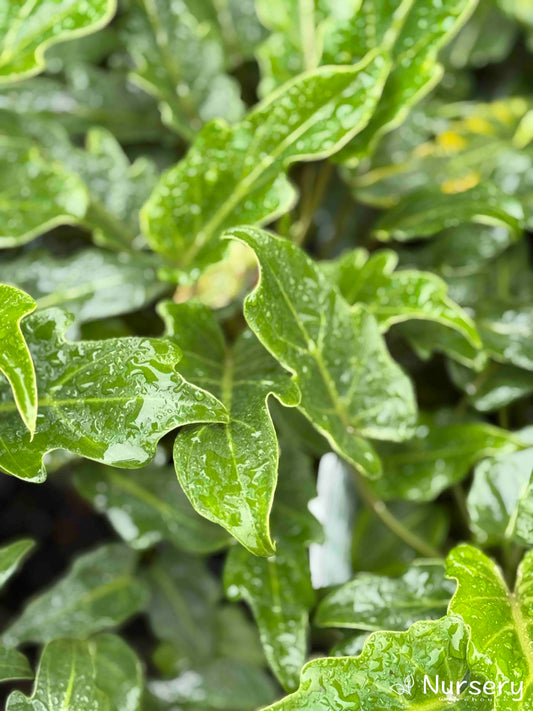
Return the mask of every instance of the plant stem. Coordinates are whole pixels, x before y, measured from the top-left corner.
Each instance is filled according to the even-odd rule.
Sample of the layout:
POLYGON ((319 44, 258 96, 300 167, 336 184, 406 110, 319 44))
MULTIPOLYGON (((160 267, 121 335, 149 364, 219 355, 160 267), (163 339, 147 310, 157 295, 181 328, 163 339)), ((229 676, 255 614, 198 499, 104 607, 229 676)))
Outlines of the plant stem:
POLYGON ((377 498, 365 479, 356 470, 352 468, 355 484, 358 492, 366 506, 372 511, 391 532, 424 557, 435 558, 443 558, 442 552, 428 544, 411 531, 400 521, 395 517, 383 501, 377 498))
POLYGON ((470 518, 466 501, 465 492, 460 484, 455 484, 451 489, 454 498, 457 505, 458 510, 463 521, 468 531, 470 530, 470 518))
POLYGON ((311 192, 310 186, 306 185, 310 182, 308 176, 311 175, 311 166, 309 173, 306 173, 303 189, 304 193, 301 214, 299 220, 293 225, 292 232, 292 239, 297 245, 302 245, 312 222, 312 220, 317 208, 321 203, 333 170, 333 164, 326 162, 319 171, 314 183, 314 187, 311 192))
POLYGON ((132 250, 132 245, 133 237, 123 223, 111 213, 106 208, 100 201, 91 196, 91 201, 85 218, 86 222, 90 227, 100 229, 104 234, 106 238, 106 243, 117 248, 122 249, 126 248, 132 250))

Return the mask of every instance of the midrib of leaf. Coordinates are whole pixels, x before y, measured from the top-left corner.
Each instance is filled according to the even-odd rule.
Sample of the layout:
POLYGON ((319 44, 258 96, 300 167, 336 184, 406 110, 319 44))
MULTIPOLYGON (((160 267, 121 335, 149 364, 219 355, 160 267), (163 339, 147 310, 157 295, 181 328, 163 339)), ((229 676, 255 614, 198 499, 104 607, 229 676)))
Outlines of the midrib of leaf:
POLYGON ((163 519, 175 517, 180 519, 181 524, 186 524, 190 521, 185 517, 178 516, 180 512, 178 508, 171 506, 164 501, 158 498, 149 491, 115 470, 107 472, 108 477, 116 484, 125 491, 133 495, 160 513, 163 519))
POLYGON ((29 15, 39 0, 26 0, 19 12, 15 22, 11 26, 4 38, 4 48, 0 57, 0 66, 1 66, 9 62, 14 56, 13 47, 17 35, 24 25, 29 15))
POLYGON ((74 682, 76 677, 75 670, 76 672, 76 661, 77 651, 75 645, 73 645, 72 653, 72 657, 69 678, 67 688, 66 688, 61 708, 62 710, 67 711, 69 710, 69 707, 72 696, 74 686, 74 682))
POLYGON ((124 282, 123 276, 118 275, 114 275, 87 283, 80 286, 67 288, 36 299, 37 307, 39 310, 51 307, 94 294, 101 290, 115 286, 121 286, 124 282))
MULTIPOLYGON (((387 455, 386 459, 397 464, 401 464, 413 462, 421 462, 438 458, 456 458, 463 455, 468 454, 473 451, 471 445, 467 444, 461 447, 425 450, 421 451, 416 451, 387 455)), ((509 435, 505 440, 523 449, 526 446, 523 441, 509 433, 509 435)), ((476 448, 477 452, 481 451, 486 452, 495 449, 495 445, 491 445, 487 447, 476 448)))
MULTIPOLYGON (((318 122, 316 116, 324 105, 322 104, 311 117, 292 132, 269 154, 262 158, 254 169, 236 185, 233 193, 216 211, 203 228, 197 234, 193 244, 183 255, 182 263, 188 264, 211 238, 223 222, 247 194, 253 184, 268 168, 272 166, 288 147, 299 139, 304 133, 318 122)), ((356 67, 360 70, 364 69, 380 52, 376 51, 368 54, 356 67)), ((276 90, 264 104, 259 106, 254 111, 252 116, 267 105, 275 103, 280 90, 276 90)), ((302 162, 314 154, 304 154, 298 157, 302 162)), ((285 92, 287 84, 280 88, 285 92)), ((348 67, 351 72, 355 67, 348 67)), ((355 127, 347 135, 351 134, 355 127)))

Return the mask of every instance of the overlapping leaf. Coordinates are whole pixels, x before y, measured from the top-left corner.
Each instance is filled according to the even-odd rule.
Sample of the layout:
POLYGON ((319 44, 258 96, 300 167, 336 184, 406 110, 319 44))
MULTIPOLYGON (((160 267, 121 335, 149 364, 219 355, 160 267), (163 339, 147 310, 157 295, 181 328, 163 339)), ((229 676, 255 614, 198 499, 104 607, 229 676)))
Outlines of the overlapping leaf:
POLYGON ((315 624, 322 627, 339 627, 374 631, 383 630, 405 630, 417 620, 440 618, 446 613, 448 604, 454 591, 454 584, 444 578, 444 567, 441 562, 420 562, 411 566, 403 576, 394 578, 363 573, 333 591, 321 601, 314 619, 315 624))
POLYGON ((268 707, 269 711, 334 711, 343 707, 392 710, 427 709, 430 704, 439 709, 453 709, 457 711, 479 708, 479 704, 465 693, 447 697, 424 687, 424 675, 433 681, 437 675, 447 688, 463 680, 468 668, 467 657, 468 630, 459 617, 451 616, 435 622, 417 622, 406 632, 377 632, 368 639, 361 655, 356 657, 333 657, 315 660, 306 665, 303 669, 299 691, 268 707), (429 650, 439 650, 435 654, 429 650))
POLYGON ((327 67, 299 77, 272 94, 249 113, 242 121, 231 127, 220 121, 212 122, 203 129, 184 160, 164 173, 142 212, 144 232, 152 249, 171 258, 184 270, 199 269, 220 258, 222 249, 219 236, 224 229, 244 223, 267 223, 291 209, 297 194, 285 175, 290 164, 302 160, 318 160, 334 153, 367 123, 376 105, 388 67, 387 59, 380 53, 373 53, 355 67, 327 67))
POLYGON ((62 711, 69 708, 78 711, 139 711, 142 688, 142 678, 139 663, 130 648, 119 638, 109 635, 102 635, 88 641, 60 639, 47 644, 42 655, 32 696, 28 698, 18 690, 9 695, 6 710, 11 711, 62 711))
POLYGON ((5 206, 0 224, 0 246, 8 247, 23 244, 49 229, 60 224, 81 224, 93 230, 96 241, 123 247, 139 243, 138 211, 156 181, 155 165, 148 158, 139 158, 132 165, 113 135, 103 128, 92 129, 87 135, 86 150, 75 147, 70 141, 67 133, 60 125, 6 111, 0 111, 0 161, 3 167, 0 189, 5 206))
POLYGON ((255 228, 241 228, 233 231, 232 236, 251 246, 257 255, 261 272, 260 284, 245 301, 244 312, 249 325, 263 343, 287 369, 293 372, 302 393, 301 410, 327 439, 338 454, 357 466, 372 478, 380 475, 381 469, 375 450, 365 437, 400 440, 410 436, 415 417, 415 403, 410 382, 389 355, 374 318, 363 308, 351 309, 310 258, 294 244, 255 228))
POLYGON ((532 552, 526 554, 519 569, 514 591, 509 590, 497 565, 481 551, 465 543, 452 550, 447 559, 447 575, 457 580, 458 587, 450 605, 450 612, 461 616, 471 630, 471 638, 469 644, 469 656, 472 672, 498 685, 499 693, 493 697, 491 708, 501 710, 519 707, 525 711, 533 706, 533 688, 531 681, 533 663, 532 652, 532 605, 530 593, 532 581, 532 552))
POLYGON ((0 280, 11 283, 26 291, 35 299, 38 310, 56 306, 64 308, 75 317, 77 324, 121 314, 141 308, 163 294, 167 286, 157 279, 158 260, 140 253, 115 253, 94 249, 85 249, 67 257, 57 257, 47 252, 40 251, 4 260, 0 267, 0 280))
POLYGON ((39 396, 39 412, 35 435, 32 440, 20 421, 9 389, 6 385, 0 392, 0 468, 16 477, 43 482, 46 472, 42 459, 47 452, 62 449, 108 464, 130 468, 142 466, 152 458, 158 441, 165 433, 186 423, 203 421, 224 422, 227 417, 223 405, 207 392, 185 382, 175 369, 182 353, 175 344, 163 339, 128 338, 81 342, 65 342, 63 335, 70 321, 61 310, 51 309, 33 315, 24 325, 24 333, 35 363, 39 396))
POLYGON ((0 339, 1 343, 0 352, 0 373, 6 377, 12 389, 14 398, 19 412, 31 435, 34 433, 37 415, 37 389, 35 371, 31 356, 20 327, 21 320, 35 309, 36 304, 33 298, 26 293, 15 287, 0 283, 0 339))
POLYGON ((364 304, 375 315, 382 331, 386 331, 393 324, 412 319, 433 321, 452 328, 462 335, 475 347, 481 344, 474 325, 469 316, 447 296, 447 285, 434 274, 412 270, 395 270, 398 263, 398 257, 394 252, 385 250, 374 253, 371 257, 364 249, 356 249, 323 266, 326 274, 339 288, 341 293, 349 304, 364 304))
POLYGON ((48 590, 30 602, 20 615, 4 633, 3 638, 6 644, 13 645, 26 641, 47 642, 60 637, 86 637, 94 633, 119 624, 141 610, 147 603, 148 593, 144 584, 134 577, 137 559, 132 550, 121 544, 107 544, 79 557, 67 574, 48 590))
POLYGON ((277 439, 267 405, 268 396, 273 395, 286 405, 295 406, 299 400, 298 388, 249 330, 244 332, 232 346, 225 344, 223 334, 210 310, 201 304, 173 304, 167 301, 159 310, 165 320, 167 336, 177 343, 184 353, 179 370, 187 380, 210 392, 226 406, 231 419, 227 425, 196 426, 185 429, 178 434, 174 448, 174 463, 179 480, 185 492, 199 513, 223 526, 254 554, 271 555, 275 548, 270 536, 269 518, 277 477, 278 455, 277 439), (206 461, 206 449, 210 455, 206 461))
POLYGON ((153 464, 139 470, 123 472, 115 468, 99 466, 93 463, 85 463, 76 470, 74 481, 78 492, 94 505, 95 509, 105 513, 118 534, 135 549, 143 550, 165 540, 182 550, 199 553, 205 553, 218 550, 229 543, 230 538, 224 530, 200 517, 194 510, 176 480, 173 468, 153 464))
POLYGON ((33 679, 33 672, 27 658, 19 651, 10 647, 0 646, 0 682, 11 680, 29 679, 33 679))
POLYGON ((533 493, 530 483, 533 467, 533 449, 528 449, 521 451, 482 461, 475 470, 473 483, 468 495, 467 504, 472 527, 477 539, 481 543, 491 545, 505 544, 512 541, 528 545, 533 544, 533 493))
POLYGON ((122 37, 135 65, 133 80, 158 99, 164 122, 189 140, 205 121, 217 117, 233 121, 241 117, 244 108, 240 96, 240 88, 237 82, 225 73, 226 65, 224 48, 216 28, 207 23, 202 15, 202 6, 196 7, 195 3, 136 0, 124 21, 122 37))
POLYGON ((81 3, 76 0, 39 0, 30 6, 23 0, 3 0, 0 9, 0 81, 13 81, 33 75, 45 69, 45 49, 58 42, 76 38, 97 30, 105 25, 112 17, 116 9, 116 0, 91 0, 81 3))
POLYGON ((415 438, 401 445, 387 444, 380 445, 379 452, 383 462, 384 477, 372 485, 381 498, 388 499, 398 498, 415 501, 428 501, 434 499, 445 489, 459 482, 466 476, 473 465, 481 458, 499 453, 511 452, 527 447, 527 442, 520 435, 482 422, 465 422, 460 424, 434 425, 430 423, 420 425, 415 438))
POLYGON ((22 539, 6 546, 0 548, 0 589, 14 573, 15 574, 22 562, 29 552, 34 546, 34 542, 29 539, 22 539))

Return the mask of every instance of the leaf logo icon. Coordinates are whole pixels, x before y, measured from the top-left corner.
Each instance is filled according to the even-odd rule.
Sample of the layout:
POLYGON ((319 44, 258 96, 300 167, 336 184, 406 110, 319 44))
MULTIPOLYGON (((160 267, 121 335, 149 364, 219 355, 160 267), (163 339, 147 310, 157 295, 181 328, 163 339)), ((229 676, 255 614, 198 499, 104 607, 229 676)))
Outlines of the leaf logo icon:
POLYGON ((396 693, 401 696, 406 695, 410 695, 411 691, 414 686, 414 676, 411 674, 405 678, 403 683, 399 683, 391 685, 391 689, 396 693))

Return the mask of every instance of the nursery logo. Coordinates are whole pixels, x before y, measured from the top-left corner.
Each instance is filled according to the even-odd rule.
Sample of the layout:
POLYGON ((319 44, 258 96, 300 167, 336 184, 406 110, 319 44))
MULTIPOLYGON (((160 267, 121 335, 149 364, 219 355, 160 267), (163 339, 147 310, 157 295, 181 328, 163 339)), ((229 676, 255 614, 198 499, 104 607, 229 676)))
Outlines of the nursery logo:
MULTIPOLYGON (((448 700, 458 700, 466 695, 473 697, 479 697, 484 700, 488 697, 508 696, 514 701, 522 701, 524 690, 524 682, 512 682, 508 680, 498 682, 488 681, 483 682, 475 680, 469 681, 465 680, 454 682, 440 679, 438 674, 434 678, 424 675, 422 693, 426 695, 435 695, 448 700)), ((389 688, 399 696, 410 696, 415 686, 415 677, 412 674, 404 678, 403 682, 392 684, 389 688)))

